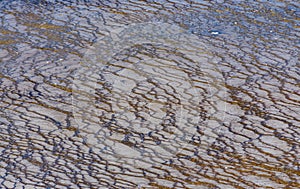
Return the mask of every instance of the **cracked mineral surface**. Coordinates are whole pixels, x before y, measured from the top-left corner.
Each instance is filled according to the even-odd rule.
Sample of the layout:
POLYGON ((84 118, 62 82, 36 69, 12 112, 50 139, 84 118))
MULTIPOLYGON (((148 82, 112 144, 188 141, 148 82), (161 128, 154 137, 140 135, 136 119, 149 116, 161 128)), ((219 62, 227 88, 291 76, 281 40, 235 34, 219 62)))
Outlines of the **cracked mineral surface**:
POLYGON ((300 188, 300 65, 299 61, 300 35, 300 3, 291 0, 251 1, 147 0, 143 1, 115 0, 111 1, 81 0, 9 0, 0 2, 0 188, 32 189, 59 188, 192 188, 198 189, 215 188, 225 189, 238 188, 300 188))

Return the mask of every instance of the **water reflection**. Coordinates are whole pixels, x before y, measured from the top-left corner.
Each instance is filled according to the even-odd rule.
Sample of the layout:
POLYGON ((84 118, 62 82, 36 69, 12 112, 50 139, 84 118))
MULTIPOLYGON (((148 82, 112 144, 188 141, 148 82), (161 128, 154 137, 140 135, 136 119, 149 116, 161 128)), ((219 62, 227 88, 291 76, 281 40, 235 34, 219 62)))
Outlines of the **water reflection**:
MULTIPOLYGON (((0 185, 4 188, 21 188, 25 186, 39 188, 173 188, 300 188, 299 146, 300 142, 299 100, 299 24, 300 4, 293 1, 254 2, 162 1, 115 1, 111 2, 81 1, 6 1, 0 3, 1 10, 0 47, 0 109, 1 150, 0 155, 0 185), (86 67, 86 50, 94 47, 101 48, 101 40, 116 36, 126 26, 140 23, 163 23, 178 26, 205 45, 200 68, 195 64, 196 58, 188 58, 169 46, 145 44, 118 50, 105 69, 86 67), (182 132, 175 121, 180 117, 178 109, 187 111, 193 120, 180 125, 187 127, 182 132), (93 74, 87 75, 88 82, 82 82, 78 91, 74 91, 74 80, 78 79, 78 70, 81 74, 84 67, 93 74), (189 101, 190 87, 197 90, 199 105, 186 106, 197 102, 189 101), (173 134, 179 128, 177 133, 190 133, 184 143, 173 134), (82 99, 77 107, 72 98, 77 92, 82 99), (159 81, 155 82, 144 76, 150 71, 150 75, 158 77, 159 81), (118 147, 133 151, 129 154, 119 154, 118 147), (131 86, 133 92, 130 97, 123 86, 131 86), (139 67, 143 68, 133 78, 129 77, 139 67), (94 91, 82 90, 82 84, 94 91), (193 84, 183 83, 187 77, 193 84), (90 94, 95 103, 89 105, 90 94), (73 111, 80 107, 83 111, 73 111)), ((181 50, 187 51, 192 46, 186 45, 181 50)))

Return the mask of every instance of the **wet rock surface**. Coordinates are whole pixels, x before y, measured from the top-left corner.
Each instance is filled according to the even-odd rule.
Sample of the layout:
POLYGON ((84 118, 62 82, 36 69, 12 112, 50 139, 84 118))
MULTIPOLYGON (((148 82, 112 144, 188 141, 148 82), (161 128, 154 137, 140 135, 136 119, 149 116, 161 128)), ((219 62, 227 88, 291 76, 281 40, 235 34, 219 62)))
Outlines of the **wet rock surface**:
POLYGON ((69 1, 42 0, 38 1, 0 1, 0 110, 0 188, 300 188, 300 97, 299 28, 300 4, 295 1, 233 2, 213 1, 69 1), (154 36, 155 40, 149 38, 144 42, 136 39, 144 39, 146 35, 154 36), (153 32, 139 30, 151 26, 153 32), (126 41, 127 46, 117 42, 122 40, 126 41))

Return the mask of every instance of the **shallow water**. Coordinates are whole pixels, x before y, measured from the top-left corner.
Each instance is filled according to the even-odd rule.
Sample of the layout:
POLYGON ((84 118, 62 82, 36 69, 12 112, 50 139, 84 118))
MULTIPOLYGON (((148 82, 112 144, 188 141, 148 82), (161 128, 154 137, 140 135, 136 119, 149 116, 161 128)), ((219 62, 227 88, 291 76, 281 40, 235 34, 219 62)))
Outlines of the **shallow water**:
POLYGON ((299 56, 300 4, 295 1, 228 2, 218 1, 101 1, 73 1, 38 0, 34 1, 0 1, 0 90, 0 138, 0 188, 198 188, 300 188, 300 71, 299 56))

